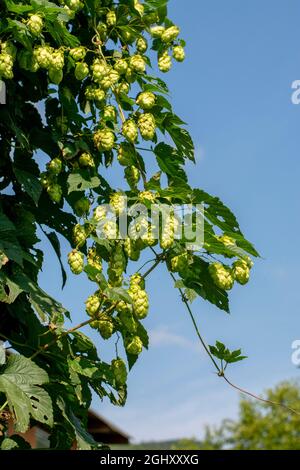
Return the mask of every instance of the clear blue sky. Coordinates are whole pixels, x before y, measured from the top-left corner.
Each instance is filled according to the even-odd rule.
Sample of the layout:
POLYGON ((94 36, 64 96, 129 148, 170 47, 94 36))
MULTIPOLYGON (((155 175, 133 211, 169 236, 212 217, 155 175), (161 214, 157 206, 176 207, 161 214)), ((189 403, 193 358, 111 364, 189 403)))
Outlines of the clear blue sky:
MULTIPOLYGON (((231 316, 227 315, 201 300, 194 302, 194 309, 201 328, 210 344, 219 338, 232 348, 241 347, 250 359, 229 369, 229 377, 238 384, 258 393, 282 380, 299 376, 299 371, 291 362, 291 342, 300 338, 298 245, 300 224, 299 219, 299 147, 300 107, 291 103, 291 83, 300 78, 300 8, 298 0, 252 0, 248 3, 237 0, 170 0, 170 17, 182 27, 182 35, 187 41, 187 61, 182 65, 176 65, 167 78, 171 90, 175 111, 188 123, 197 148, 197 166, 189 166, 190 183, 219 196, 236 214, 247 237, 254 242, 263 257, 253 269, 251 282, 246 288, 236 287, 231 294, 231 316)), ((186 436, 202 436, 204 424, 218 424, 222 418, 236 416, 239 396, 218 378, 207 358, 199 347, 190 321, 165 271, 161 268, 148 282, 151 304, 150 316, 144 323, 151 334, 151 349, 143 354, 130 375, 128 403, 123 410, 95 399, 94 408, 129 433, 136 441, 168 439, 186 436)), ((74 322, 85 317, 83 302, 91 292, 91 284, 82 277, 71 277, 65 290, 61 293, 58 267, 49 248, 42 280, 44 286, 73 312, 74 322)), ((109 360, 114 349, 92 333, 103 359, 109 360)))

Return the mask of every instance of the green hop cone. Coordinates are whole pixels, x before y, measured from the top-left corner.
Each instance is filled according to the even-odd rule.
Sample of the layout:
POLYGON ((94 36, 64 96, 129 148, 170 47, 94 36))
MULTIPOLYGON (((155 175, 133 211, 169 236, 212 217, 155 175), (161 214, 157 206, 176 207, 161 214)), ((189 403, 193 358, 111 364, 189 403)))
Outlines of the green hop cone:
POLYGON ((181 46, 174 46, 173 49, 173 58, 178 62, 183 62, 185 59, 185 51, 183 47, 181 46))
POLYGON ((47 192, 50 198, 53 202, 60 203, 62 196, 62 189, 60 185, 56 183, 50 183, 47 187, 47 192))
POLYGON ((144 204, 150 203, 153 204, 156 202, 156 194, 153 192, 146 190, 145 191, 141 191, 138 198, 141 203, 144 204))
POLYGON ((106 106, 105 106, 103 110, 103 118, 106 120, 113 122, 115 122, 117 118, 117 112, 115 107, 110 105, 106 106))
POLYGON ((118 232, 118 228, 116 222, 112 220, 108 220, 103 226, 102 231, 103 229, 103 235, 109 240, 114 240, 117 238, 118 232))
POLYGON ((140 73, 144 73, 146 69, 146 64, 144 59, 141 55, 137 54, 130 58, 130 66, 133 70, 135 72, 140 73))
POLYGON ((141 53, 145 53, 146 52, 148 48, 148 44, 146 39, 143 37, 139 37, 136 42, 136 45, 137 51, 141 53))
POLYGON ((28 20, 27 21, 27 26, 30 32, 35 36, 37 36, 41 34, 43 27, 43 21, 42 17, 36 14, 32 14, 28 20))
POLYGON ((236 243, 234 239, 233 238, 226 235, 221 236, 217 237, 219 241, 223 243, 226 247, 232 247, 236 245, 236 243))
POLYGON ((164 224, 162 228, 161 238, 160 243, 161 248, 165 250, 170 249, 173 245, 174 244, 175 232, 177 228, 178 224, 177 220, 174 215, 175 214, 169 214, 171 215, 167 216, 164 224))
POLYGON ((94 211, 93 218, 94 218, 96 222, 100 222, 104 220, 106 217, 107 213, 107 209, 103 206, 98 206, 94 211))
POLYGON ((89 265, 93 267, 99 271, 102 271, 102 259, 100 255, 99 256, 95 247, 93 247, 88 250, 87 259, 88 265, 89 265))
POLYGON ((137 286, 142 289, 145 289, 145 281, 143 277, 138 273, 134 273, 130 278, 130 288, 132 288, 135 286, 137 286))
POLYGON ((154 26, 150 29, 150 33, 153 38, 161 38, 163 33, 165 32, 165 28, 162 26, 154 26))
POLYGON ((115 88, 115 92, 118 94, 123 94, 127 95, 128 94, 130 89, 130 85, 126 82, 122 82, 115 88))
POLYGON ((74 244, 77 248, 81 247, 85 244, 87 236, 86 230, 85 227, 79 224, 76 224, 73 229, 73 238, 74 244))
POLYGON ((141 134, 144 140, 153 140, 154 136, 155 136, 156 126, 155 119, 152 113, 146 113, 141 115, 140 116, 138 120, 138 126, 141 134))
POLYGON ((122 245, 121 244, 117 244, 114 251, 112 253, 111 258, 109 264, 108 272, 109 282, 111 286, 118 287, 122 285, 123 279, 123 273, 126 267, 126 261, 122 245))
POLYGON ((132 288, 128 289, 133 301, 133 306, 134 312, 137 318, 141 320, 147 317, 149 308, 149 303, 148 296, 145 290, 141 289, 142 288, 134 289, 136 288, 132 288))
POLYGON ((52 69, 54 68, 49 68, 49 81, 54 84, 59 85, 63 79, 63 72, 62 70, 52 69))
POLYGON ((33 53, 36 60, 39 66, 46 69, 49 68, 51 62, 51 58, 53 51, 52 47, 46 46, 39 46, 34 49, 33 53))
POLYGON ((139 182, 140 180, 140 172, 134 165, 127 167, 125 170, 125 178, 128 184, 132 190, 134 190, 139 182))
POLYGON ((136 142, 138 135, 138 128, 136 124, 133 120, 129 119, 123 124, 122 133, 123 135, 129 142, 134 143, 136 142))
POLYGON ((246 262, 242 260, 237 260, 239 261, 234 262, 232 268, 232 273, 234 278, 239 284, 243 285, 247 284, 250 278, 250 270, 246 262))
POLYGON ((160 55, 158 61, 158 66, 161 72, 165 73, 169 72, 172 66, 172 60, 167 51, 166 51, 160 55))
POLYGON ((179 35, 180 31, 179 27, 175 26, 171 26, 164 31, 161 36, 162 41, 166 43, 169 43, 175 40, 179 35))
POLYGON ((13 67, 14 61, 13 57, 9 54, 3 51, 0 55, 0 78, 12 79, 13 77, 13 67))
POLYGON ((99 315, 99 319, 91 323, 92 327, 98 330, 103 339, 107 340, 110 339, 114 331, 114 324, 112 319, 110 316, 103 314, 99 315))
POLYGON ((93 98, 96 102, 96 106, 98 102, 100 104, 104 101, 106 97, 106 92, 100 88, 96 88, 95 90, 94 88, 93 98))
POLYGON ((62 171, 63 166, 62 161, 60 158, 57 157, 53 159, 47 164, 47 170, 53 175, 58 176, 62 171))
POLYGON ((137 78, 135 70, 131 67, 128 67, 127 71, 126 72, 125 77, 126 81, 130 84, 135 82, 137 78))
POLYGON ((114 68, 120 75, 125 74, 128 68, 128 64, 126 60, 124 59, 117 59, 114 65, 114 68))
POLYGON ((151 92, 143 92, 139 94, 136 99, 136 104, 141 108, 144 110, 148 110, 152 109, 155 104, 156 100, 156 96, 151 92))
POLYGON ((134 7, 136 11, 141 15, 139 16, 143 16, 144 14, 145 8, 144 10, 144 5, 139 2, 138 0, 134 0, 134 7))
POLYGON ((107 75, 109 73, 109 69, 105 61, 104 60, 96 59, 95 60, 92 65, 93 79, 95 82, 100 83, 102 79, 104 79, 107 75))
POLYGON ((65 0, 65 2, 68 8, 76 12, 84 7, 84 4, 79 0, 65 0))
POLYGON ((63 50, 56 50, 50 54, 50 61, 49 66, 50 68, 55 70, 60 71, 63 69, 64 65, 64 54, 63 50))
POLYGON ((100 301, 99 297, 95 294, 90 296, 89 296, 85 303, 86 307, 86 310, 89 316, 93 318, 94 317, 96 316, 99 310, 100 306, 100 301))
POLYGON ((70 56, 77 62, 83 60, 85 60, 84 59, 86 55, 86 51, 85 47, 81 46, 79 47, 77 47, 70 50, 70 56))
POLYGON ((119 163, 123 166, 127 166, 131 165, 133 160, 133 156, 135 152, 134 146, 133 145, 126 142, 122 142, 119 146, 118 148, 118 152, 117 156, 119 163))
POLYGON ((135 240, 129 239, 131 238, 126 238, 126 239, 124 242, 124 250, 128 258, 133 261, 138 261, 140 257, 140 250, 135 240))
POLYGON ((124 212, 126 208, 126 196, 124 193, 120 192, 115 192, 117 193, 113 193, 110 197, 110 205, 112 210, 118 215, 124 212))
POLYGON ((1 251, 0 254, 0 269, 9 262, 9 259, 4 252, 1 251))
POLYGON ((83 197, 81 198, 75 202, 74 206, 74 210, 77 216, 81 217, 84 215, 89 213, 90 209, 90 203, 88 199, 85 197, 83 197))
POLYGON ((112 27, 116 25, 117 18, 116 17, 116 13, 113 11, 109 11, 106 16, 106 22, 107 26, 112 27))
POLYGON ((95 145, 99 151, 109 151, 113 149, 115 142, 115 136, 113 132, 111 130, 107 129, 101 129, 103 130, 98 130, 94 135, 94 141, 95 145))
POLYGON ((179 272, 177 273, 183 272, 188 268, 189 264, 189 257, 188 253, 185 253, 178 255, 171 258, 168 264, 169 268, 170 268, 171 272, 179 272))
POLYGON ((141 340, 138 336, 134 336, 126 341, 125 344, 125 348, 128 354, 137 355, 138 355, 142 352, 143 348, 143 344, 141 340))
POLYGON ((95 167, 95 163, 93 158, 91 154, 86 152, 85 152, 81 154, 79 158, 79 163, 80 167, 84 168, 89 167, 89 168, 93 168, 95 167))
POLYGON ((68 263, 73 274, 79 275, 83 271, 84 267, 84 254, 79 251, 76 249, 69 253, 68 258, 68 263))
POLYGON ((125 363, 123 360, 118 358, 119 359, 114 359, 111 363, 111 369, 117 384, 121 386, 125 385, 127 380, 127 371, 125 363))
POLYGON ((102 41, 105 41, 107 38, 107 33, 108 29, 106 24, 99 22, 97 26, 97 31, 102 41))
POLYGON ((224 290, 231 290, 234 284, 234 280, 231 269, 218 262, 214 262, 216 263, 212 263, 209 267, 209 272, 216 286, 224 290))
POLYGON ((88 76, 89 72, 89 68, 86 62, 80 62, 76 64, 75 71, 75 76, 77 80, 81 81, 85 79, 88 76))

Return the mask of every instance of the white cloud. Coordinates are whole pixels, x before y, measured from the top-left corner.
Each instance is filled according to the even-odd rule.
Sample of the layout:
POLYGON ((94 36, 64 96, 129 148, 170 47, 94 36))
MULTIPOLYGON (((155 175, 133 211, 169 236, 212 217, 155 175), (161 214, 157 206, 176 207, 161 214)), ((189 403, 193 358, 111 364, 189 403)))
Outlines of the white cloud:
POLYGON ((160 347, 177 346, 186 349, 198 352, 201 348, 198 342, 191 341, 183 336, 177 334, 172 332, 168 327, 164 326, 153 330, 151 330, 149 334, 150 338, 150 343, 152 347, 160 347))

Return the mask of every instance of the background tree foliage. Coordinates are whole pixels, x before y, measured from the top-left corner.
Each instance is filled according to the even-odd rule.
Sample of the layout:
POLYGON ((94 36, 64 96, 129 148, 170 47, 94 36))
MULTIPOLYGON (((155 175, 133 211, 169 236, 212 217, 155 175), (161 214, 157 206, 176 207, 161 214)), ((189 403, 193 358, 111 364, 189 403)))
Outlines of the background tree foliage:
MULTIPOLYGON (((209 449, 256 450, 300 450, 300 420, 299 415, 291 413, 281 407, 275 407, 269 404, 246 399, 241 399, 239 407, 239 416, 237 420, 225 420, 218 429, 207 429, 206 436, 200 448, 209 449)), ((300 392, 299 384, 292 382, 283 382, 273 389, 268 390, 264 396, 265 399, 284 404, 288 406, 293 406, 296 410, 299 406, 300 392)))
MULTIPOLYGON (((132 241, 101 240, 97 236, 96 225, 106 219, 101 204, 110 203, 119 213, 122 208, 122 195, 127 195, 131 208, 138 203, 163 203, 171 207, 178 204, 204 204, 205 242, 203 248, 191 252, 186 250, 185 240, 174 240, 174 216, 170 216, 160 235, 160 248, 155 265, 166 261, 169 271, 178 275, 176 286, 190 299, 198 295, 225 311, 229 312, 228 293, 235 281, 246 284, 252 263, 248 255, 257 256, 257 252, 244 237, 232 212, 217 198, 189 186, 184 166, 186 160, 194 161, 194 145, 182 120, 173 112, 166 83, 149 72, 157 66, 165 74, 171 67, 173 58, 180 63, 184 58, 184 41, 179 38, 180 29, 167 18, 167 0, 122 0, 113 2, 109 0, 3 0, 0 4, 0 77, 5 83, 7 92, 6 105, 0 105, 0 263, 0 338, 16 353, 7 357, 4 346, 0 347, 0 393, 1 449, 19 448, 26 445, 19 436, 6 437, 7 419, 13 418, 16 432, 24 432, 37 421, 49 430, 52 449, 69 449, 75 441, 80 449, 90 449, 98 446, 86 432, 87 411, 91 403, 92 391, 118 405, 125 404, 127 367, 118 356, 109 364, 103 362, 91 340, 79 330, 88 323, 106 340, 117 333, 123 340, 130 369, 143 349, 148 347, 148 336, 141 322, 148 312, 148 300, 144 285, 145 278, 150 272, 131 277, 129 286, 126 275, 128 264, 137 261, 142 250, 152 249, 155 244, 148 226, 145 237, 132 241), (95 294, 86 301, 87 316, 82 307, 82 324, 67 330, 63 323, 71 316, 64 307, 40 288, 37 278, 44 263, 37 232, 47 237, 59 259, 64 286, 67 277, 60 251, 60 237, 64 237, 72 247, 68 259, 73 274, 84 273, 95 285, 95 294), (124 167, 124 181, 115 181, 115 189, 103 177, 103 168, 120 164, 124 167), (157 171, 149 174, 148 159, 157 171)), ((239 350, 231 352, 219 341, 210 351, 225 366, 242 358, 239 350)), ((108 234, 115 228, 108 222, 104 228, 108 234)))

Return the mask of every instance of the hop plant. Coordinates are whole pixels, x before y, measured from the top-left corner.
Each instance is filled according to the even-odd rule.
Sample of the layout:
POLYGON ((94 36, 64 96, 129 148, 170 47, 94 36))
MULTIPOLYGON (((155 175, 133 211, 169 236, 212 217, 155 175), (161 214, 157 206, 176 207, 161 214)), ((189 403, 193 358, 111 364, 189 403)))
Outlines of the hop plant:
POLYGON ((102 41, 105 41, 107 39, 108 29, 106 24, 102 22, 99 22, 97 26, 97 31, 102 41))
POLYGON ((128 184, 132 190, 134 190, 139 182, 140 180, 140 171, 135 166, 131 165, 125 169, 125 178, 128 184))
POLYGON ((148 48, 148 44, 146 39, 142 36, 137 39, 136 44, 137 51, 141 53, 145 53, 146 52, 148 48))
POLYGON ((109 282, 111 286, 117 287, 121 286, 123 281, 123 272, 126 266, 126 261, 122 245, 121 244, 117 244, 111 256, 109 264, 108 272, 109 282))
POLYGON ((27 26, 29 30, 34 36, 38 36, 41 34, 43 27, 43 21, 42 17, 36 14, 32 14, 27 21, 27 26))
POLYGON ((12 55, 8 53, 3 51, 3 45, 2 47, 2 51, 0 55, 0 78, 2 77, 8 79, 12 79, 13 77, 13 68, 14 60, 12 55))
POLYGON ((169 43, 175 40, 179 35, 180 31, 179 27, 175 26, 171 26, 164 31, 161 36, 162 41, 166 43, 169 43))
POLYGON ((124 142, 120 144, 118 148, 118 153, 117 157, 120 164, 124 166, 128 166, 132 164, 132 155, 134 151, 134 147, 130 144, 126 142, 124 142))
POLYGON ((99 256, 95 247, 93 247, 88 250, 87 259, 88 265, 92 266, 93 267, 99 271, 102 271, 102 260, 100 256, 99 256))
POLYGON ((131 239, 132 238, 126 238, 124 242, 124 251, 129 259, 133 261, 138 261, 138 260, 140 257, 140 250, 138 246, 136 241, 131 239))
POLYGON ((145 113, 140 116, 138 120, 138 126, 141 134, 145 141, 146 140, 153 140, 153 139, 155 135, 156 125, 154 116, 150 113, 145 113))
POLYGON ((84 59, 86 55, 86 51, 85 47, 81 46, 80 47, 72 48, 70 51, 70 56, 77 62, 83 60, 85 60, 84 59))
POLYGON ((234 284, 234 280, 231 269, 221 263, 217 262, 213 263, 209 266, 209 272, 216 286, 224 290, 231 290, 234 284))
POLYGON ((89 296, 85 303, 86 307, 86 310, 89 316, 93 318, 94 317, 96 316, 99 310, 101 303, 98 295, 94 294, 94 295, 89 296))
POLYGON ((84 4, 79 0, 65 0, 65 2, 68 8, 76 12, 84 7, 84 4))
POLYGON ((59 85, 63 79, 63 71, 61 70, 56 69, 52 68, 49 68, 49 81, 54 84, 59 85))
POLYGON ((95 59, 92 65, 93 80, 98 83, 100 83, 102 79, 104 79, 107 74, 108 74, 109 70, 109 69, 105 61, 104 60, 96 59, 95 59))
POLYGON ((156 194, 150 191, 146 190, 145 191, 141 191, 138 198, 140 202, 144 204, 149 203, 154 204, 156 201, 156 194))
POLYGON ((247 284, 250 278, 250 270, 245 260, 239 260, 235 262, 234 262, 232 267, 232 271, 233 277, 239 284, 243 285, 247 284))
POLYGON ((83 197, 76 201, 76 202, 74 205, 74 209, 76 214, 80 217, 84 215, 89 213, 90 209, 90 204, 89 200, 85 197, 83 197))
POLYGON ((219 237, 218 236, 218 240, 223 243, 226 247, 232 247, 236 245, 236 243, 234 239, 233 238, 226 235, 224 235, 219 237))
POLYGON ((84 254, 79 251, 76 249, 69 253, 68 258, 68 263, 72 272, 77 275, 78 275, 83 271, 84 267, 84 254))
POLYGON ((151 34, 153 38, 161 38, 163 33, 165 32, 165 28, 162 26, 153 26, 150 30, 150 34, 151 34))
POLYGON ((122 133, 125 138, 130 142, 134 144, 137 139, 138 135, 138 128, 136 124, 133 120, 129 119, 123 124, 122 133))
POLYGON ((115 122, 117 118, 117 112, 115 107, 110 105, 106 106, 105 106, 103 110, 103 118, 110 121, 115 122))
POLYGON ((121 386, 125 385, 127 380, 127 371, 125 363, 123 360, 118 358, 119 359, 114 359, 111 363, 111 368, 117 384, 121 386))
POLYGON ((103 339, 107 340, 110 339, 114 331, 114 324, 112 319, 110 316, 103 314, 99 315, 99 319, 91 323, 92 327, 98 330, 103 339))
POLYGON ((134 273, 130 278, 130 288, 132 288, 135 286, 137 286, 142 289, 145 289, 145 281, 141 274, 137 273, 134 273))
POLYGON ((81 154, 79 158, 79 165, 84 168, 87 167, 93 168, 95 167, 95 163, 93 158, 91 154, 86 152, 85 152, 81 154))
POLYGON ((0 251, 0 270, 2 266, 6 265, 9 261, 9 259, 4 252, 0 251))
POLYGON ((112 27, 116 25, 117 18, 116 17, 116 13, 113 11, 109 11, 106 16, 106 22, 107 26, 112 27))
POLYGON ((49 162, 47 166, 47 170, 53 175, 58 176, 62 171, 63 166, 62 161, 60 158, 56 157, 49 162))
POLYGON ((183 47, 181 46, 174 46, 173 49, 173 58, 178 62, 183 62, 185 59, 185 51, 183 47))
POLYGON ((93 218, 94 218, 96 222, 100 222, 104 220, 105 219, 107 214, 107 210, 106 207, 102 206, 98 206, 94 211, 93 218))
POLYGON ((145 318, 148 314, 149 307, 149 303, 148 296, 145 290, 144 290, 138 285, 132 285, 129 290, 129 293, 132 299, 133 303, 133 309, 136 316, 140 320, 145 318))
POLYGON ((126 60, 124 59, 119 59, 115 61, 114 68, 120 75, 125 74, 128 68, 128 64, 126 60))
POLYGON ((94 135, 94 142, 96 146, 99 151, 109 151, 113 149, 115 142, 115 137, 114 133, 110 130, 105 128, 105 129, 98 130, 94 135))
POLYGON ((144 5, 139 2, 138 0, 134 0, 134 6, 135 10, 137 10, 140 15, 143 16, 144 14, 144 5))
POLYGON ((60 203, 62 196, 62 189, 60 185, 56 183, 50 183, 47 187, 47 192, 50 198, 53 202, 60 203))
POLYGON ((172 60, 167 51, 166 51, 160 55, 158 61, 158 66, 161 72, 165 73, 169 72, 172 66, 172 60))
POLYGON ((155 104, 156 100, 156 96, 151 92, 143 92, 139 94, 136 99, 136 104, 144 110, 148 110, 152 109, 155 104))
POLYGON ((51 61, 51 56, 53 52, 52 48, 48 46, 39 46, 34 49, 33 53, 36 60, 40 68, 48 69, 50 65, 51 61))
POLYGON ((138 324, 132 312, 132 309, 130 309, 124 310, 126 309, 119 311, 118 317, 123 326, 124 326, 129 333, 134 334, 135 334, 137 330, 138 324))
POLYGON ((133 70, 134 72, 143 73, 145 72, 146 68, 146 66, 145 61, 141 55, 137 54, 130 58, 130 66, 133 70))
POLYGON ((64 65, 64 54, 63 50, 59 49, 60 50, 53 51, 51 54, 50 52, 49 68, 55 70, 60 71, 63 69, 64 65))
POLYGON ((134 355, 138 355, 142 352, 143 348, 143 344, 141 340, 138 336, 135 336, 126 341, 125 346, 127 353, 134 355))
POLYGON ((178 225, 178 222, 176 218, 173 213, 172 213, 167 216, 164 224, 162 228, 160 244, 161 248, 165 250, 171 248, 174 243, 175 233, 177 229, 178 225))
POLYGON ((185 273, 189 266, 190 258, 189 254, 187 253, 182 253, 182 254, 175 256, 173 256, 170 260, 168 264, 170 269, 172 272, 185 273))
POLYGON ((118 215, 124 212, 126 208, 126 197, 124 193, 120 192, 116 192, 110 196, 110 205, 111 207, 115 212, 118 215))
POLYGON ((128 83, 133 83, 135 82, 137 77, 136 74, 135 70, 131 67, 128 67, 125 76, 125 78, 128 83))
POLYGON ((79 224, 76 224, 73 229, 73 238, 74 244, 77 248, 81 247, 85 244, 87 236, 86 230, 85 227, 79 224))
POLYGON ((85 79, 89 74, 89 68, 86 62, 79 62, 76 64, 75 71, 75 76, 77 80, 81 81, 85 79))
POLYGON ((115 92, 118 94, 123 94, 127 95, 130 89, 130 87, 129 83, 125 82, 120 83, 116 88, 115 86, 115 92))
POLYGON ((116 239, 118 234, 118 228, 116 222, 112 220, 109 220, 103 224, 102 230, 104 235, 107 239, 112 240, 116 239))

